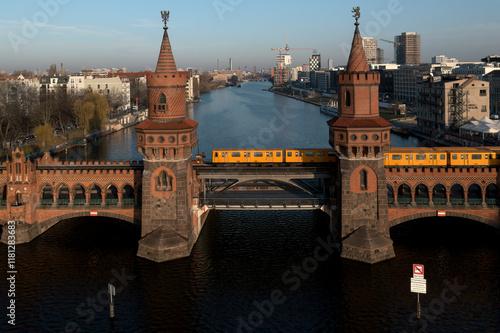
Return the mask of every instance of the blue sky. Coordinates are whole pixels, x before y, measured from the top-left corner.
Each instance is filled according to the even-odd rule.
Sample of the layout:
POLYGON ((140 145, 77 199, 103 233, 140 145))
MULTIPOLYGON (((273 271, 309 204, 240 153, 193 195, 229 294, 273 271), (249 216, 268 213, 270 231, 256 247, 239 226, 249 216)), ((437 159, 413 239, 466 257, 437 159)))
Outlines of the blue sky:
MULTIPOLYGON (((315 48, 322 56, 325 65, 328 58, 332 58, 335 65, 344 65, 354 29, 351 10, 355 6, 361 6, 360 29, 363 37, 392 39, 403 31, 414 31, 421 35, 422 61, 430 62, 431 56, 443 54, 464 61, 478 61, 484 56, 500 53, 500 22, 498 18, 500 2, 488 0, 457 0, 453 1, 433 0, 313 0, 309 1, 283 0, 145 0, 100 1, 90 0, 21 0, 4 3, 0 16, 0 70, 35 69, 46 70, 52 63, 63 64, 73 72, 83 68, 104 67, 127 67, 130 72, 155 68, 162 35, 161 10, 170 10, 169 34, 178 68, 201 67, 207 70, 216 68, 218 58, 221 68, 228 66, 228 58, 233 58, 233 68, 269 68, 274 65, 276 52, 269 49, 285 46, 287 33, 290 47, 301 48, 315 48)), ((305 64, 312 51, 291 51, 294 66, 305 64)), ((392 60, 393 50, 391 44, 379 42, 379 47, 385 48, 385 57, 392 60)))

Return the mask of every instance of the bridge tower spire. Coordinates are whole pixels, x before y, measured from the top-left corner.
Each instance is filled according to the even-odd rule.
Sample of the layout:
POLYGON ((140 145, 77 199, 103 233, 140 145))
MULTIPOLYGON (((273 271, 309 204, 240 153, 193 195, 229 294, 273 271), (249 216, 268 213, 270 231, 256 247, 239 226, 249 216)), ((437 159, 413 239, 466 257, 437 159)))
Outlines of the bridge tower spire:
POLYGON ((388 210, 386 179, 383 157, 383 153, 389 150, 391 124, 379 116, 378 88, 381 74, 370 71, 362 44, 362 39, 358 27, 359 7, 352 9, 356 19, 355 30, 347 67, 338 77, 339 93, 339 116, 328 121, 329 129, 329 141, 339 157, 339 164, 336 176, 337 180, 337 213, 333 221, 341 226, 341 235, 343 239, 342 256, 355 260, 373 263, 394 257, 392 242, 389 237, 388 210))
POLYGON ((191 163, 192 152, 198 142, 196 132, 198 123, 187 117, 186 109, 185 88, 190 73, 177 71, 167 30, 167 23, 170 13, 162 11, 162 18, 165 25, 156 71, 147 76, 149 107, 148 119, 135 127, 137 134, 137 148, 144 158, 144 168, 142 184, 142 238, 139 242, 138 256, 159 262, 188 256, 199 234, 201 227, 197 215, 192 208, 195 204, 194 194, 199 192, 191 163))

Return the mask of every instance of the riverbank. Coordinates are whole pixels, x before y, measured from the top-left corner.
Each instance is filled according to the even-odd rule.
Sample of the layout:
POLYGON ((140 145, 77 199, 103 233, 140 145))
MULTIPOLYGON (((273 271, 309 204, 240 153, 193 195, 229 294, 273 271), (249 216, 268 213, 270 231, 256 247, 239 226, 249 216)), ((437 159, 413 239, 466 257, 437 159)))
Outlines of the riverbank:
POLYGON ((110 119, 106 129, 91 133, 87 135, 69 138, 64 142, 40 151, 27 155, 30 160, 43 156, 45 152, 49 152, 52 154, 56 154, 71 148, 79 146, 86 146, 90 142, 97 140, 97 139, 125 129, 129 127, 134 126, 145 120, 145 112, 137 112, 139 113, 127 114, 110 119))
POLYGON ((318 102, 317 102, 306 99, 296 96, 291 95, 281 92, 275 90, 271 88, 269 89, 267 89, 267 91, 283 96, 294 99, 300 101, 315 105, 320 106, 323 104, 318 102))

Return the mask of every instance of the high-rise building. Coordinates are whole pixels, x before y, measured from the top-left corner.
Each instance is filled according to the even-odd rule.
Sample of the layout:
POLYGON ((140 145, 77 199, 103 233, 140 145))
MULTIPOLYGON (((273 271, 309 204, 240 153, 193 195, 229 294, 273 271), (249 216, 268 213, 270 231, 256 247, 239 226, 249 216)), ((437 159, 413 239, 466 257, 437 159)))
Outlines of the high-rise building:
POLYGON ((421 50, 420 36, 414 32, 403 32, 400 36, 395 36, 396 50, 396 63, 399 64, 415 65, 420 64, 421 50))
POLYGON ((377 61, 379 64, 383 64, 384 62, 384 50, 380 48, 377 48, 377 61))
POLYGON ((309 59, 310 71, 316 71, 320 69, 321 67, 321 55, 319 54, 313 54, 309 59))
POLYGON ((233 69, 233 67, 232 58, 229 58, 229 70, 232 71, 233 69))
POLYGON ((378 62, 377 55, 377 40, 371 37, 362 37, 362 42, 366 57, 368 64, 375 64, 378 62))
POLYGON ((333 69, 333 62, 332 58, 329 58, 328 61, 328 67, 329 71, 331 69, 333 69))

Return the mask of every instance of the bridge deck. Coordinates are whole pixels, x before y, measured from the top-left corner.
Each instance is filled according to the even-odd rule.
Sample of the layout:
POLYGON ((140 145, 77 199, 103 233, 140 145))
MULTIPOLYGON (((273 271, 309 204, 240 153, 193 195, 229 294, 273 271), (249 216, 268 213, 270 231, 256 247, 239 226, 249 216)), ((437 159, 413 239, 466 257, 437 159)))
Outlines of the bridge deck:
POLYGON ((327 179, 332 177, 332 171, 331 167, 321 166, 293 166, 281 164, 282 165, 263 165, 259 166, 241 165, 240 164, 219 166, 215 164, 197 164, 193 166, 197 173, 199 178, 210 179, 229 179, 233 178, 237 179, 246 178, 253 179, 257 177, 269 177, 273 179, 279 178, 296 179, 325 178, 327 179))

